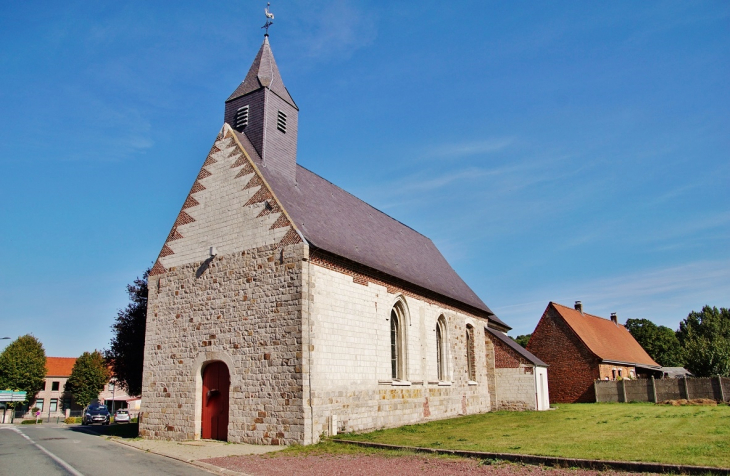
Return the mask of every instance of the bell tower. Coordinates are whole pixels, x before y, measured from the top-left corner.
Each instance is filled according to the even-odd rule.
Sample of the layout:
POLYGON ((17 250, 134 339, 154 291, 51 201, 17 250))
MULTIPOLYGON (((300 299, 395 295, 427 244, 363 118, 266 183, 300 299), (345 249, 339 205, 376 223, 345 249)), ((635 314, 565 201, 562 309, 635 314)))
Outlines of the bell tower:
POLYGON ((265 34, 263 43, 244 80, 225 102, 224 121, 237 131, 245 134, 262 159, 263 166, 292 181, 296 180, 296 163, 298 120, 298 108, 283 83, 270 46, 268 34, 265 34))

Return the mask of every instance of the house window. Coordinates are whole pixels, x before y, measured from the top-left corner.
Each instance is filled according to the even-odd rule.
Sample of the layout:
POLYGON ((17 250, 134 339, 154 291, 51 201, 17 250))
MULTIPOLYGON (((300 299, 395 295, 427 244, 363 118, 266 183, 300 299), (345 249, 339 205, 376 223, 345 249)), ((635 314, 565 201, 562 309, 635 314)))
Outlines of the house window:
POLYGON ((52 412, 56 412, 57 410, 58 403, 58 399, 52 398, 54 399, 50 399, 49 407, 49 411, 52 412))
POLYGON ((53 381, 51 390, 54 391, 59 391, 60 383, 59 381, 53 381))
POLYGON ((448 360, 447 357, 447 347, 445 339, 446 335, 446 325, 444 316, 440 316, 437 322, 436 329, 436 346, 437 368, 438 381, 445 381, 447 373, 446 365, 448 360))
POLYGON ((40 411, 42 412, 43 411, 44 403, 44 399, 37 399, 34 406, 40 411))
POLYGON ((617 371, 616 369, 612 369, 612 379, 615 380, 617 376, 617 371))
POLYGON ((407 369, 406 358, 406 338, 405 334, 406 318, 405 307, 401 301, 395 305, 391 311, 390 320, 391 356, 391 375, 394 380, 407 380, 406 369, 407 369))
POLYGON ((467 324, 466 332, 467 364, 468 380, 472 381, 476 381, 475 363, 474 340, 473 326, 467 324))

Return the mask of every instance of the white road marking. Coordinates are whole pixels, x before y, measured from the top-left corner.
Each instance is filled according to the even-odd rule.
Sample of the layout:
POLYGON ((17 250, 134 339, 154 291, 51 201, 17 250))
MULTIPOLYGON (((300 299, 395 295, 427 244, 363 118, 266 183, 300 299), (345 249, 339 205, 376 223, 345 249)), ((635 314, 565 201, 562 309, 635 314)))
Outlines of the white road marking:
POLYGON ((70 465, 60 458, 32 440, 30 437, 23 433, 20 429, 14 427, 11 429, 19 434, 47 455, 67 471, 74 476, 83 476, 83 474, 79 472, 70 465))

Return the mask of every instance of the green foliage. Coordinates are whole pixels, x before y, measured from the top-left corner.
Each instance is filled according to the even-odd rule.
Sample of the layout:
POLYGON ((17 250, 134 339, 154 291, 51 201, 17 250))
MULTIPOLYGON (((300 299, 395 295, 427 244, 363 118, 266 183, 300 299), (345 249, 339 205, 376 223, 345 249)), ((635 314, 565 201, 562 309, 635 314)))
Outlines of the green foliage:
POLYGON ((82 417, 67 417, 69 418, 65 418, 64 423, 67 424, 78 424, 82 422, 82 417))
POLYGON ((31 400, 42 387, 46 373, 46 358, 44 348, 38 339, 31 335, 25 335, 17 339, 7 346, 0 356, 0 389, 7 389, 27 392, 27 398, 31 400))
POLYGON ((681 345, 674 331, 666 326, 658 326, 646 319, 628 319, 625 325, 627 329, 636 340, 656 362, 663 366, 670 367, 682 367, 684 363, 682 357, 681 345))
POLYGON ((514 341, 524 348, 526 348, 531 336, 531 334, 527 334, 525 335, 519 335, 515 338, 512 338, 514 341))
POLYGON ((730 309, 704 306, 701 312, 692 311, 680 324, 677 336, 683 348, 683 355, 685 363, 685 367, 698 377, 705 377, 717 375, 730 376, 730 309))
POLYGON ((105 351, 105 357, 112 369, 118 383, 131 395, 141 395, 145 337, 148 288, 148 282, 149 268, 144 273, 142 279, 137 278, 132 285, 126 286, 130 301, 125 309, 118 312, 115 322, 112 326, 113 332, 110 349, 105 351))
POLYGON ((20 423, 23 425, 41 424, 43 423, 42 419, 37 420, 37 422, 35 418, 31 420, 24 420, 20 423))
POLYGON ((110 373, 107 367, 104 359, 101 353, 95 350, 93 353, 85 352, 77 359, 65 387, 66 391, 70 394, 79 405, 86 406, 90 403, 98 398, 99 394, 110 377, 110 373))

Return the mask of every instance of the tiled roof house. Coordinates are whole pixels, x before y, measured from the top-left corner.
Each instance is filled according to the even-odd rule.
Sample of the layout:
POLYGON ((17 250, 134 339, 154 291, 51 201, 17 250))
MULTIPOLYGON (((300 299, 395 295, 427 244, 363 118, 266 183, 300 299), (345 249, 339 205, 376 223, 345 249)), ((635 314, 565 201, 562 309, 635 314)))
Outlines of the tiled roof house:
MULTIPOLYGON (((393 426, 449 416, 488 411, 496 407, 494 363, 488 363, 487 351, 493 330, 505 332, 509 329, 450 266, 431 240, 296 163, 299 108, 282 81, 267 35, 246 77, 225 102, 223 125, 174 223, 151 272, 145 351, 141 434, 147 438, 178 439, 210 438, 264 444, 317 442, 321 434, 393 426)), ((505 369, 506 375, 534 365, 512 347, 505 349, 523 364, 505 369)), ((535 388, 518 388, 527 409, 536 407, 535 388)))
POLYGON ((616 313, 607 319, 585 313, 579 300, 573 308, 550 302, 542 316, 527 345, 527 349, 549 365, 548 374, 551 402, 595 402, 594 380, 601 379, 636 378, 654 375, 661 376, 660 367, 644 350, 623 325, 618 323, 616 313))

